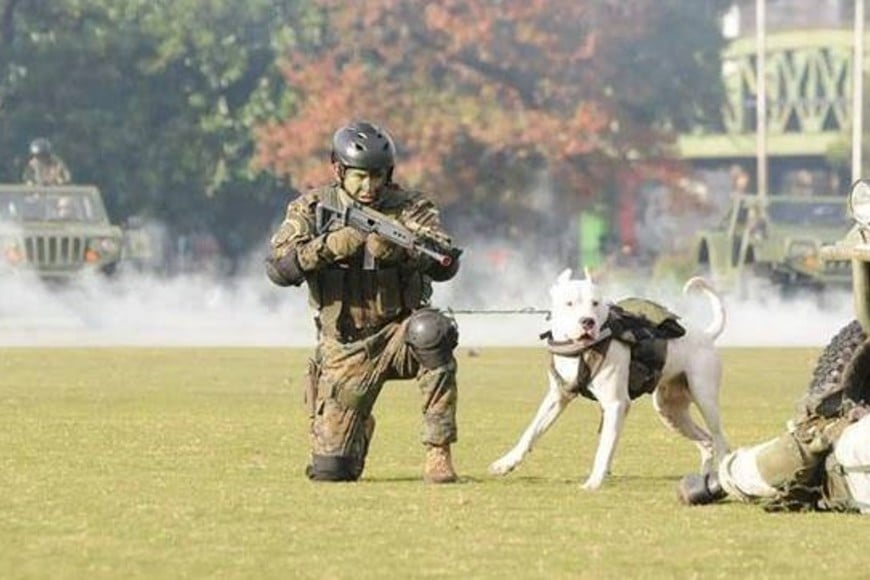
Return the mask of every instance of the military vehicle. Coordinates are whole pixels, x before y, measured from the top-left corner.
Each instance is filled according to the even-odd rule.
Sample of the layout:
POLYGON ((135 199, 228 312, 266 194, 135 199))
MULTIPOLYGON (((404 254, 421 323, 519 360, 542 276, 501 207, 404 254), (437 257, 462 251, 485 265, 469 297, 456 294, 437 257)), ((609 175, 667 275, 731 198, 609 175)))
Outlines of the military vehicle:
MULTIPOLYGON (((870 343, 867 339, 870 328, 870 180, 859 180, 853 185, 848 198, 848 210, 855 224, 842 239, 822 248, 821 256, 826 262, 851 269, 852 275, 852 286, 854 309, 856 318, 840 330, 831 340, 819 357, 809 389, 810 394, 838 393, 855 402, 866 401, 870 391, 870 343)), ((834 404, 840 403, 835 399, 834 404)))
POLYGON ((123 236, 120 228, 110 223, 99 189, 91 185, 48 186, 21 184, 0 184, 0 275, 11 275, 30 272, 47 281, 65 281, 87 272, 114 273, 121 257, 123 236))
POLYGON ((848 287, 851 275, 848 265, 835 262, 826 262, 820 259, 820 248, 841 238, 850 226, 842 196, 794 196, 741 194, 734 196, 731 207, 719 227, 697 233, 696 254, 698 271, 712 277, 718 287, 724 290, 744 289, 746 280, 754 278, 773 285, 783 292, 800 288, 816 290, 832 287, 848 287))

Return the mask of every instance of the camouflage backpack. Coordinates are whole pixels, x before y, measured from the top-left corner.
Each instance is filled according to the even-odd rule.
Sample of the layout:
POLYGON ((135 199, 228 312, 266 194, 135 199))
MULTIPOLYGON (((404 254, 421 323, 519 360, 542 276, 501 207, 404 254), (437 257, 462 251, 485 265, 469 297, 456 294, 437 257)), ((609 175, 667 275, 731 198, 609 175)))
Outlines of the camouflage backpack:
POLYGON ((629 393, 632 399, 653 391, 660 378, 667 352, 667 341, 685 335, 685 329, 678 321, 678 316, 660 304, 641 298, 629 298, 620 301, 611 307, 607 324, 612 330, 614 338, 628 344, 631 350, 629 393))

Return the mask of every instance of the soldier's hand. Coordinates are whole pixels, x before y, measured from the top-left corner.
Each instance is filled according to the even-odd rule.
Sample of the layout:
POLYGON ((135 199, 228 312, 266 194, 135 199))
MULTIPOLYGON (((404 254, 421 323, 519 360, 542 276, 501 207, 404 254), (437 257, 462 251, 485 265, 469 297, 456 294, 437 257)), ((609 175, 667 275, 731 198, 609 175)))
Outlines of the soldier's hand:
POLYGON ((402 248, 376 233, 371 233, 366 240, 366 250, 370 255, 379 260, 386 261, 390 261, 398 259, 402 252, 402 248))
POLYGON ((325 239, 325 244, 334 255, 338 258, 348 258, 353 256, 360 252, 366 241, 366 235, 362 233, 350 226, 346 226, 328 234, 325 239))

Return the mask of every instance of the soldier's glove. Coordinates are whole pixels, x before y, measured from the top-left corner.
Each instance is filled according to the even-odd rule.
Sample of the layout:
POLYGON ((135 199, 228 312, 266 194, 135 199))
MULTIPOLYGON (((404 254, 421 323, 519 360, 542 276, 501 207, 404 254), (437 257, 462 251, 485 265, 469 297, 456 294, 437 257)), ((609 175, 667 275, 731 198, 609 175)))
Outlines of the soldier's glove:
POLYGON ((376 233, 368 234, 366 242, 366 251, 373 257, 381 261, 395 261, 401 257, 403 250, 401 247, 388 240, 382 236, 376 233))
POLYGON ((366 241, 366 234, 362 233, 350 226, 346 226, 328 234, 325 239, 325 244, 332 253, 338 259, 350 258, 360 252, 366 241))

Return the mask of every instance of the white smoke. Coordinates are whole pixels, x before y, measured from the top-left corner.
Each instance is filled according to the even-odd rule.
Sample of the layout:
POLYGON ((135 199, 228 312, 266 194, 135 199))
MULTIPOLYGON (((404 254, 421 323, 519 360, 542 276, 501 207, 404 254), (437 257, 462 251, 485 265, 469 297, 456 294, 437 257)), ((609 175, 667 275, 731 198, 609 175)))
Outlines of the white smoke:
MULTIPOLYGON (((94 274, 67 285, 45 285, 33 276, 0 275, 0 346, 313 346, 316 335, 305 288, 277 288, 266 278, 261 254, 246 259, 247 270, 233 277, 205 273, 170 276, 147 275, 128 268, 110 280, 94 274)), ((465 249, 459 274, 452 281, 435 285, 433 305, 453 312, 460 327, 460 346, 541 346, 539 335, 549 327, 544 311, 549 309, 549 288, 562 270, 572 265, 565 256, 575 240, 568 235, 557 240, 552 231, 576 232, 576 228, 553 222, 533 244, 526 232, 507 232, 510 240, 500 239, 484 226, 472 228, 473 234, 459 244, 465 249), (509 314, 493 314, 493 310, 517 311, 509 314)), ((843 292, 786 301, 764 292, 764 302, 726 297, 728 320, 720 346, 822 346, 843 326, 853 319, 851 296, 843 292)), ((679 283, 658 283, 639 275, 635 280, 601 281, 605 294, 612 302, 631 296, 647 297, 668 307, 692 324, 704 325, 711 312, 705 301, 683 299, 679 283)), ((557 216, 550 190, 545 183, 529 197, 543 208, 542 215, 557 216)))
MULTIPOLYGON (((112 280, 93 275, 66 286, 48 286, 31 276, 7 276, 0 279, 0 346, 313 346, 315 332, 305 288, 278 288, 267 281, 260 259, 251 259, 251 272, 229 279, 204 274, 169 277, 123 272, 112 280)), ((488 257, 495 247, 483 243, 468 245, 459 274, 453 281, 436 285, 432 303, 439 308, 456 310, 462 346, 541 346, 538 335, 548 328, 545 313, 493 314, 467 311, 549 309, 548 289, 565 265, 556 260, 515 252, 501 257, 493 263, 488 257)), ((764 302, 725 297, 728 320, 720 346, 822 346, 843 326, 853 319, 851 295, 844 292, 831 292, 822 297, 804 297, 790 300, 769 296, 764 302)), ((678 285, 655 285, 641 278, 611 286, 604 282, 605 294, 611 302, 630 296, 648 297, 669 307, 691 324, 703 326, 710 317, 709 305, 702 299, 683 299, 678 285)))
MULTIPOLYGON (((844 326, 854 319, 852 297, 846 290, 831 290, 824 293, 784 297, 773 289, 766 295, 743 298, 727 293, 722 295, 726 311, 726 327, 717 344, 721 346, 822 347, 844 326)), ((473 296, 471 309, 525 309, 546 310, 550 308, 548 290, 565 266, 547 261, 537 261, 532 274, 522 268, 513 268, 497 274, 477 274, 472 270, 461 270, 454 285, 435 290, 435 304, 443 308, 448 305, 461 310, 468 303, 463 296, 473 296), (481 305, 478 298, 488 294, 492 307, 481 305)), ((496 345, 511 346, 533 346, 543 344, 537 336, 549 327, 544 314, 518 312, 513 314, 456 314, 463 343, 470 346, 496 345)), ((700 295, 683 296, 681 285, 669 282, 660 282, 639 276, 634 279, 602 284, 606 299, 612 303, 628 297, 648 298, 668 307, 687 325, 703 328, 709 322, 712 312, 708 300, 700 295)), ((575 271, 573 277, 582 277, 582 272, 575 271)))
POLYGON ((5 279, 0 284, 4 304, 0 310, 0 344, 7 346, 105 346, 114 345, 137 346, 152 345, 181 346, 291 346, 313 344, 314 328, 305 300, 304 292, 282 292, 264 277, 249 276, 233 280, 219 279, 206 275, 191 275, 166 278, 129 272, 110 280, 92 275, 64 286, 44 285, 32 278, 5 279))

